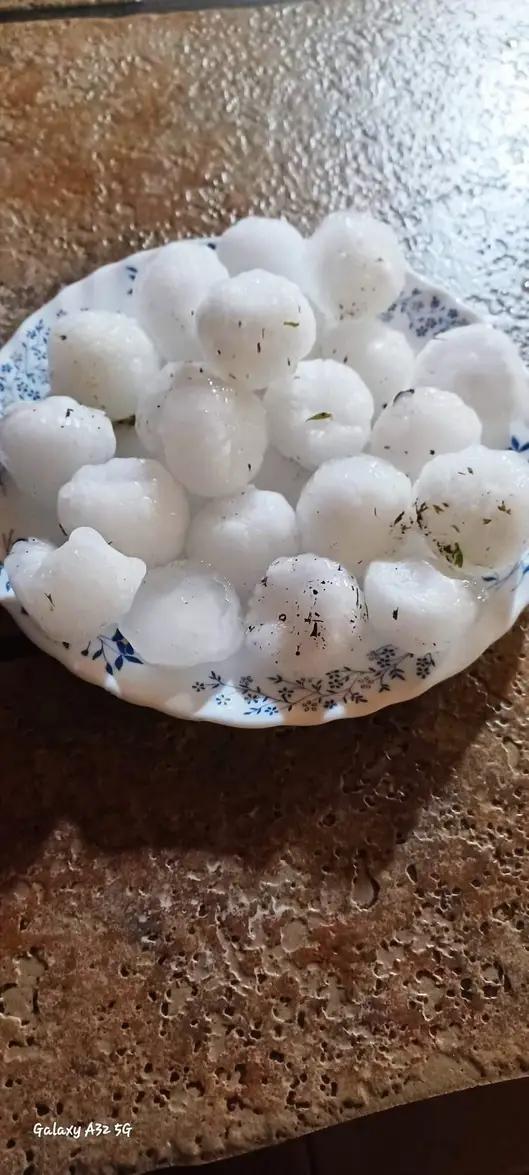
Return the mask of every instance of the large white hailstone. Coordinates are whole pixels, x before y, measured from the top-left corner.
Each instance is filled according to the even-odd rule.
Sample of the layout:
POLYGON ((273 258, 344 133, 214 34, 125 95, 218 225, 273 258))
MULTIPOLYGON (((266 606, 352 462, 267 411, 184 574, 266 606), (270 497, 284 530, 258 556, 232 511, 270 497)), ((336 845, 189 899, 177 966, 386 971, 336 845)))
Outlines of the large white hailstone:
POLYGON ((248 486, 244 491, 229 498, 208 502, 193 518, 188 535, 187 552, 192 559, 209 563, 221 574, 230 579, 239 592, 249 592, 272 561, 279 556, 298 554, 299 540, 295 511, 281 494, 248 486))
POLYGON ((308 478, 308 471, 294 461, 285 457, 274 448, 269 446, 266 451, 261 467, 255 481, 256 488, 275 491, 281 493, 292 506, 296 506, 300 493, 308 478))
POLYGON ((81 527, 60 547, 50 549, 50 544, 39 544, 40 553, 33 542, 17 543, 6 560, 6 569, 15 593, 31 617, 50 638, 70 643, 81 644, 99 635, 107 626, 118 623, 129 610, 147 569, 142 560, 126 556, 114 549, 93 529, 81 527))
POLYGON ((363 595, 355 578, 336 562, 310 554, 303 554, 292 558, 279 558, 271 564, 262 580, 258 583, 250 600, 247 616, 247 644, 268 665, 289 680, 318 676, 348 664, 361 644, 364 631, 366 615, 363 595))
POLYGON ((426 462, 436 454, 454 452, 480 442, 482 429, 481 422, 475 411, 456 394, 432 387, 419 387, 401 391, 383 411, 374 425, 371 440, 371 452, 388 460, 414 480, 426 462))
POLYGON ((14 543, 4 562, 5 570, 19 604, 30 614, 36 595, 34 588, 35 578, 45 558, 56 550, 54 544, 46 540, 32 537, 26 540, 20 540, 14 543))
POLYGON ((370 392, 355 372, 333 360, 314 359, 300 363, 294 376, 271 383, 264 397, 271 443, 285 456, 294 459, 308 469, 314 469, 329 459, 357 454, 363 449, 368 439, 373 411, 373 400, 370 392))
POLYGON ((152 260, 148 261, 140 271, 133 290, 132 308, 137 318, 152 339, 164 360, 192 360, 200 358, 201 351, 196 332, 196 316, 199 305, 213 285, 227 277, 227 271, 214 250, 204 243, 189 241, 177 241, 158 250, 152 260))
POLYGON ((260 269, 285 277, 300 284, 303 280, 305 257, 305 241, 297 229, 286 220, 255 216, 250 216, 242 219, 228 228, 219 239, 217 247, 217 255, 232 276, 248 270, 260 269))
POLYGON ((66 315, 58 320, 52 328, 48 345, 49 373, 52 395, 72 396, 87 406, 104 410, 112 420, 121 420, 129 417, 135 413, 139 397, 153 384, 159 368, 159 361, 151 340, 134 320, 124 315, 107 311, 86 310, 66 315))
POLYGON ((146 663, 184 668, 206 662, 210 663, 224 660, 236 652, 242 643, 243 635, 239 600, 232 585, 219 575, 189 561, 183 560, 149 571, 136 597, 131 610, 119 627, 139 655, 146 663))
POLYGON ((264 388, 273 380, 293 373, 297 365, 311 350, 316 338, 316 325, 313 312, 306 298, 295 284, 283 277, 257 269, 235 276, 214 286, 201 305, 197 317, 197 328, 205 357, 211 368, 231 383, 249 390, 264 388))
POLYGON ((359 319, 345 318, 323 328, 321 339, 321 353, 324 358, 331 358, 352 368, 357 372, 372 393, 376 414, 388 404, 399 391, 411 385, 415 361, 413 350, 403 333, 375 319, 359 319))
POLYGON ((166 469, 155 460, 142 458, 115 458, 103 465, 87 465, 76 472, 71 480, 62 487, 58 496, 58 518, 64 530, 69 533, 77 527, 93 527, 113 546, 124 554, 141 558, 149 567, 167 563, 176 558, 182 550, 189 521, 189 508, 185 492, 166 469))
POLYGON ((394 563, 375 560, 369 567, 366 574, 364 588, 370 624, 384 642, 388 642, 412 654, 419 655, 427 650, 440 651, 461 640, 477 615, 478 606, 476 597, 467 583, 444 575, 425 559, 410 559, 394 563))
POLYGON ((164 401, 169 391, 180 383, 182 379, 186 379, 193 368, 188 364, 181 362, 167 363, 159 373, 151 388, 141 397, 138 403, 135 419, 135 428, 141 443, 149 454, 159 457, 164 452, 160 433, 161 414, 164 401))
POLYGON ((304 291, 311 300, 311 305, 314 315, 316 326, 316 336, 315 341, 311 350, 306 357, 307 359, 328 358, 329 356, 324 356, 320 345, 330 326, 331 321, 328 317, 318 306, 312 297, 310 291, 304 286, 304 291))
POLYGON ((490 569, 503 570, 514 564, 529 545, 529 464, 516 452, 492 450, 476 444, 456 453, 436 456, 424 466, 414 488, 418 522, 432 549, 442 555, 453 567, 468 570, 490 569))
POLYGON ((527 372, 513 342, 502 332, 486 324, 477 323, 444 332, 428 342, 417 358, 412 383, 437 386, 456 393, 477 412, 483 423, 483 441, 488 446, 502 448, 509 444, 511 420, 517 415, 526 413, 529 406, 529 386, 527 372))
POLYGON ((311 272, 315 299, 325 312, 336 317, 347 315, 356 317, 379 314, 384 311, 395 301, 405 284, 405 260, 395 233, 390 226, 366 214, 346 210, 332 213, 325 218, 307 243, 308 264, 311 272))
POLYGON ((116 441, 111 422, 103 411, 89 408, 66 396, 57 396, 38 401, 21 401, 9 406, 0 422, 0 459, 21 491, 41 500, 43 504, 54 504, 60 486, 71 478, 75 471, 83 465, 105 462, 115 454, 116 441))
POLYGON ((192 493, 204 497, 224 497, 240 490, 251 481, 261 465, 267 442, 266 415, 262 404, 254 394, 228 386, 196 365, 188 364, 182 370, 163 400, 160 428, 165 462, 174 477, 192 493))
POLYGON ((338 561, 354 572, 361 572, 369 562, 391 552, 409 521, 412 499, 412 486, 407 476, 382 459, 364 454, 353 457, 333 460, 322 465, 309 480, 300 495, 297 511, 301 537, 301 548, 338 561))
POLYGON ((27 536, 48 541, 55 545, 63 542, 64 536, 57 519, 56 508, 56 499, 44 499, 23 493, 4 469, 0 469, 0 536, 4 539, 0 543, 0 559, 2 555, 2 547, 8 548, 11 544, 10 535, 14 537, 27 536))

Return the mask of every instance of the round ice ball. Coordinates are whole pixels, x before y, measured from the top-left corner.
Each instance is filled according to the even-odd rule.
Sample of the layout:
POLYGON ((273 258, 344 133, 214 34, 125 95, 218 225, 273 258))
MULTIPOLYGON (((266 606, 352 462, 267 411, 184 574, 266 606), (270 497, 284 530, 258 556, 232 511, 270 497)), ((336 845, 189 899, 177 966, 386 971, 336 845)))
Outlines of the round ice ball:
POLYGON ((107 626, 118 623, 129 610, 146 571, 145 563, 141 559, 130 558, 115 550, 93 529, 82 527, 73 531, 71 536, 61 547, 50 549, 48 544, 39 545, 46 548, 40 560, 33 544, 17 543, 6 560, 6 569, 14 590, 33 620, 51 639, 80 644, 98 636, 107 626))
POLYGON ((266 415, 262 403, 251 393, 230 387, 195 365, 189 364, 182 370, 165 397, 161 411, 160 434, 162 438, 165 462, 175 478, 192 493, 204 497, 224 497, 243 489, 252 479, 260 467, 267 444, 266 415))
POLYGON ((62 487, 58 496, 58 518, 67 533, 81 526, 93 527, 113 546, 124 554, 141 558, 149 567, 173 561, 182 550, 189 521, 189 508, 186 496, 182 488, 165 468, 155 460, 142 458, 115 458, 103 465, 87 465, 76 472, 71 480, 62 487))
POLYGON ((459 452, 436 456, 424 466, 414 488, 418 522, 432 549, 440 554, 451 566, 467 570, 492 569, 503 570, 514 564, 529 545, 529 464, 516 452, 492 450, 476 444, 459 452))
POLYGON ((58 320, 51 329, 48 346, 50 384, 52 395, 71 396, 90 407, 102 409, 114 420, 126 419, 135 413, 139 397, 154 381, 160 365, 152 342, 136 322, 125 315, 106 311, 86 310, 66 315, 58 320))
POLYGON ((34 586, 36 574, 40 568, 45 558, 56 549, 52 542, 32 537, 26 540, 22 539, 14 543, 4 561, 5 570, 18 602, 28 613, 32 613, 35 596, 34 586))
POLYGON ((192 360, 200 358, 201 351, 196 332, 196 316, 199 305, 213 285, 227 277, 227 271, 215 251, 204 243, 189 241, 177 241, 159 249, 153 258, 142 267, 133 290, 132 308, 137 318, 154 342, 161 356, 166 360, 192 360))
POLYGON ((247 644, 258 656, 287 679, 293 680, 320 675, 348 664, 362 641, 366 616, 363 596, 356 579, 337 563, 310 553, 297 556, 280 558, 271 564, 262 580, 258 583, 250 600, 247 616, 247 644))
POLYGON ((440 651, 464 638, 465 633, 476 618, 478 606, 475 594, 467 583, 444 575, 426 560, 411 559, 394 563, 381 561, 372 562, 366 573, 364 588, 370 624, 381 639, 415 655, 420 655, 426 651, 440 651))
POLYGON ((71 478, 74 472, 83 465, 105 462, 115 454, 116 442, 111 422, 103 411, 87 407, 66 396, 55 396, 38 401, 21 401, 9 406, 0 422, 0 459, 20 489, 48 504, 54 505, 60 486, 71 478))
POLYGON ((308 264, 311 272, 316 301, 329 315, 337 317, 348 315, 356 317, 379 314, 393 303, 403 288, 405 281, 405 260, 395 233, 390 226, 365 214, 347 210, 332 213, 325 218, 307 243, 308 264))
POLYGON ((263 399, 267 411, 271 443, 285 456, 292 458, 308 469, 314 469, 329 459, 358 454, 368 441, 373 410, 373 400, 370 392, 355 372, 333 360, 314 359, 300 363, 294 376, 271 383, 263 399))
POLYGON ((413 380, 415 384, 438 386, 457 394, 476 411, 483 423, 483 441, 488 446, 502 448, 509 444, 511 420, 518 414, 527 412, 529 405, 529 389, 528 376, 521 359, 512 341, 500 331, 486 324, 476 323, 444 332, 428 342, 417 357, 413 380))
POLYGON ((8 549, 14 537, 27 536, 48 541, 55 545, 62 543, 64 536, 57 519, 56 510, 56 499, 33 496, 22 492, 7 472, 0 465, 0 560, 2 556, 2 548, 8 549))
POLYGON ((236 652, 243 640, 239 601, 234 589, 227 580, 205 568, 186 560, 150 570, 135 599, 132 609, 119 627, 142 659, 148 663, 183 668, 206 662, 222 661, 236 652))
POLYGON ((275 557, 296 554, 300 548, 295 511, 280 493, 259 490, 249 485, 244 491, 229 498, 208 502, 193 518, 188 536, 187 553, 192 559, 209 563, 222 575, 230 579, 239 592, 249 592, 275 557))
POLYGON ((316 338, 316 326, 313 312, 307 300, 296 285, 285 278, 256 269, 235 276, 213 287, 201 305, 197 317, 197 329, 206 359, 212 369, 231 383, 252 390, 264 388, 273 380, 292 373, 300 360, 310 352, 316 338))
POLYGON ((375 319, 359 319, 345 318, 339 322, 326 325, 322 330, 321 345, 322 356, 347 365, 357 372, 372 393, 376 414, 388 404, 399 391, 411 385, 415 361, 414 353, 404 334, 375 319))
POLYGON ((232 225, 221 236, 217 245, 217 255, 232 276, 248 270, 260 269, 285 277, 294 282, 302 283, 305 258, 305 242, 298 230, 286 220, 255 216, 249 216, 232 225))
POLYGON ((475 411, 454 393, 431 387, 419 387, 400 391, 393 400, 381 413, 374 425, 371 440, 371 453, 386 459, 413 479, 417 477, 424 464, 437 454, 456 451, 480 442, 482 429, 481 422, 475 411))
POLYGON ((371 561, 391 552, 401 537, 403 529, 409 521, 412 499, 412 486, 407 476, 382 459, 364 454, 353 457, 333 460, 322 465, 309 480, 301 493, 297 508, 297 514, 301 537, 301 549, 332 558, 358 574, 371 561))
POLYGON ((135 419, 135 426, 137 434, 142 445, 149 454, 159 457, 163 451, 162 439, 160 433, 161 416, 163 404, 168 393, 183 380, 188 379, 190 370, 194 370, 191 366, 182 362, 167 363, 159 373, 151 388, 141 397, 138 403, 135 419))

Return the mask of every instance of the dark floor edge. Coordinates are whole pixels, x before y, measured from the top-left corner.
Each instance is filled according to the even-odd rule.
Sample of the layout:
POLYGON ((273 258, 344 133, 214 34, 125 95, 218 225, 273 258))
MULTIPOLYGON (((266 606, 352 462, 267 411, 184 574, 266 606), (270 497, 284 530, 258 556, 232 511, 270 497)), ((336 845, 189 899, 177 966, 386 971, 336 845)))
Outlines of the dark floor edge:
POLYGON ((21 633, 16 633, 0 638, 0 667, 3 663, 26 658, 41 655, 41 651, 21 633))
POLYGON ((31 23, 43 21, 59 21, 69 19, 104 19, 126 17, 133 15, 168 14, 175 12, 193 12, 207 10, 255 8, 293 4, 296 0, 123 0, 106 0, 100 4, 68 4, 60 7, 48 5, 14 9, 0 9, 0 24, 23 23, 31 23))

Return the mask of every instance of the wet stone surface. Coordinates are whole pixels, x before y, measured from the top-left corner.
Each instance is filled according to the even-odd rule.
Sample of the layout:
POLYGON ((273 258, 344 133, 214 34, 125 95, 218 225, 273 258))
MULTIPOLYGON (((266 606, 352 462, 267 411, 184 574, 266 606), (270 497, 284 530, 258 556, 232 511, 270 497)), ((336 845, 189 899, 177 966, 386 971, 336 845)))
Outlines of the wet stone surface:
MULTIPOLYGON (((262 734, 196 726, 127 707, 67 676, 61 668, 21 644, 17 659, 0 661, 0 736, 3 760, 0 937, 1 1169, 9 1175, 87 1175, 149 1171, 165 1162, 204 1162, 444 1090, 525 1073, 529 1067, 528 658, 525 630, 520 625, 466 674, 409 704, 356 723, 262 734), (132 1137, 37 1139, 32 1126, 59 1123, 134 1123, 132 1137)), ((176 234, 214 233, 244 211, 286 212, 307 229, 328 209, 351 200, 390 217, 419 269, 454 288, 522 337, 529 304, 521 289, 529 258, 526 212, 527 62, 524 56, 525 4, 421 3, 366 2, 279 10, 0 27, 0 314, 4 334, 55 290, 99 264, 176 234)), ((0 646, 13 651, 13 628, 1 619, 0 646)))
POLYGON ((20 1172, 21 1155, 38 1152, 37 1172, 106 1172, 109 1160, 140 1172, 170 1160, 185 1163, 241 1151, 427 1094, 525 1072, 529 1066, 528 729, 526 683, 529 667, 519 627, 466 674, 411 703, 357 723, 260 734, 180 723, 146 711, 135 711, 67 676, 59 666, 40 655, 2 666, 0 734, 7 774, 2 791, 2 941, 0 1041, 3 1056, 0 1116, 6 1171, 20 1172), (34 1140, 33 1123, 132 1121, 131 1139, 34 1140))
POLYGON ((528 136, 528 20, 525 0, 492 0, 486 11, 474 0, 416 0, 403 6, 386 0, 334 1, 322 6, 310 3, 286 8, 0 27, 0 114, 2 137, 0 228, 0 329, 5 332, 65 282, 78 278, 97 265, 175 235, 212 234, 250 209, 290 215, 302 228, 311 228, 328 209, 352 201, 392 219, 414 264, 428 276, 447 285, 523 337, 529 314, 529 296, 520 288, 529 275, 529 242, 526 211, 528 136))

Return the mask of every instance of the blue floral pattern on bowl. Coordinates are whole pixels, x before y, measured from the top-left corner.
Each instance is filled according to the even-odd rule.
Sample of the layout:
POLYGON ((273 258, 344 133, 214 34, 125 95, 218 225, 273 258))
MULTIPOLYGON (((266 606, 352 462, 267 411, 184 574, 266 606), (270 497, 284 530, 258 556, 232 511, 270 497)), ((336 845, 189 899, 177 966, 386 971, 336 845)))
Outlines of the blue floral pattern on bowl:
POLYGON ((217 672, 211 671, 206 681, 195 681, 192 688, 197 693, 213 691, 217 706, 229 705, 231 695, 235 689, 244 699, 248 707, 244 712, 246 716, 259 715, 276 716, 282 711, 289 713, 296 707, 301 707, 304 713, 316 712, 321 708, 327 711, 335 709, 339 704, 367 705, 367 692, 375 690, 381 693, 390 691, 393 681, 404 682, 410 675, 422 680, 426 679, 435 667, 435 661, 431 653, 418 657, 405 653, 390 644, 373 650, 368 655, 368 666, 356 669, 345 667, 329 672, 320 679, 304 678, 290 681, 278 674, 268 677, 264 686, 259 685, 252 675, 245 675, 235 683, 229 683, 217 672))
MULTIPOLYGON (((396 319, 405 319, 409 330, 422 343, 436 335, 452 328, 469 325, 475 319, 475 315, 456 305, 448 305, 445 297, 440 292, 425 293, 425 289, 413 284, 410 290, 409 285, 395 304, 381 316, 384 321, 394 324, 396 319)), ((402 321, 398 324, 402 330, 402 321)))
POLYGON ((10 359, 4 359, 0 364, 0 406, 4 407, 20 399, 39 399, 48 394, 49 389, 48 376, 47 346, 50 329, 42 316, 22 334, 10 359))
POLYGON ((136 653, 132 645, 126 639, 117 627, 111 636, 102 635, 89 642, 81 651, 82 657, 89 657, 93 663, 102 657, 106 673, 112 675, 122 670, 125 664, 143 664, 142 660, 136 653))

